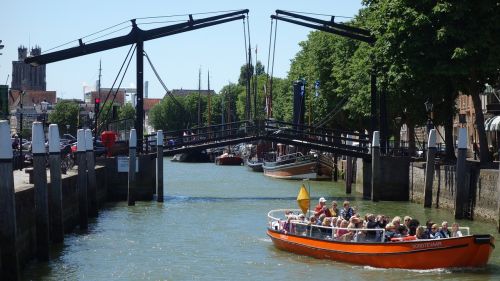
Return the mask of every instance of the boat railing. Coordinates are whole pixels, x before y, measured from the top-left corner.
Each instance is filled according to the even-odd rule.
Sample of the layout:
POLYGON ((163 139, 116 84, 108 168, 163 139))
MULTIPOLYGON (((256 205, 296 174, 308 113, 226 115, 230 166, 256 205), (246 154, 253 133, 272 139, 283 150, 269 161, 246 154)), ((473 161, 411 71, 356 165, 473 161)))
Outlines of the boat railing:
POLYGON ((338 230, 342 230, 346 231, 344 234, 352 231, 353 236, 351 242, 362 242, 357 240, 360 233, 376 232, 375 239, 371 242, 384 242, 385 236, 385 229, 377 228, 348 228, 317 225, 312 224, 309 222, 293 218, 289 219, 290 218, 283 219, 274 217, 274 212, 299 211, 297 210, 282 209, 280 210, 273 210, 268 213, 269 225, 270 228, 278 231, 286 231, 287 233, 329 240, 337 240, 342 237, 337 237, 338 230), (289 224, 285 224, 288 220, 289 224))
MULTIPOLYGON (((333 226, 314 225, 309 222, 298 219, 298 215, 301 211, 298 209, 279 209, 277 210, 273 210, 268 213, 268 224, 269 228, 278 231, 286 231, 287 233, 329 240, 340 239, 336 236, 337 230, 343 230, 349 232, 353 230, 355 234, 372 232, 376 232, 376 238, 373 242, 385 242, 385 229, 381 228, 344 228, 333 226), (286 214, 284 212, 292 212, 292 218, 281 218, 276 216, 276 213, 286 214), (284 223, 288 221, 288 225, 284 223)), ((464 237, 470 235, 470 227, 458 227, 464 237)), ((359 235, 355 235, 351 241, 354 242, 362 242, 358 240, 359 235)), ((312 215, 312 211, 308 211, 305 217, 312 215)))

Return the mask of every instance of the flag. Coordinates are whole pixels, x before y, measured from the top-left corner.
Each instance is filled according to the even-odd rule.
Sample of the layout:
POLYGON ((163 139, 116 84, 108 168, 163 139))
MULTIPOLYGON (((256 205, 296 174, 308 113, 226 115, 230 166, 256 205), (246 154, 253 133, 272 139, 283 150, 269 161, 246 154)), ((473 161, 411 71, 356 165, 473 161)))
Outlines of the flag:
POLYGON ((304 214, 307 214, 308 208, 309 210, 310 200, 309 193, 304 185, 302 185, 299 191, 299 193, 297 197, 297 201, 300 208, 304 214))

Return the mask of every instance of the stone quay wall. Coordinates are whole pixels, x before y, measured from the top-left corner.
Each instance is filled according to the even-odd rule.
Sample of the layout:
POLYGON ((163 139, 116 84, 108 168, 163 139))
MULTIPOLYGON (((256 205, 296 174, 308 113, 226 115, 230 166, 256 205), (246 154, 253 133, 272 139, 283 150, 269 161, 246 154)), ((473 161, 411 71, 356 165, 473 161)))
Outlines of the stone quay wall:
MULTIPOLYGON (((488 220, 499 221, 499 196, 498 183, 499 171, 495 169, 480 169, 476 180, 471 180, 471 174, 468 172, 466 182, 472 182, 473 198, 472 210, 473 214, 473 218, 478 218, 488 220)), ((432 197, 432 207, 451 209, 455 209, 456 189, 456 185, 455 181, 456 175, 456 170, 454 165, 436 165, 433 184, 432 197)), ((410 201, 423 204, 424 200, 425 178, 425 163, 413 162, 410 165, 410 201)))
MULTIPOLYGON (((35 197, 34 186, 27 181, 15 187, 15 194, 17 233, 16 244, 18 253, 19 265, 22 268, 36 256, 36 240, 35 197)), ((117 162, 116 158, 105 158, 97 161, 96 172, 96 177, 98 204, 100 209, 107 201, 125 200, 127 187, 127 173, 117 173, 117 162)), ((77 174, 76 170, 70 170, 66 175, 62 174, 62 196, 64 232, 69 233, 79 226, 79 215, 77 181, 77 174)), ((138 180, 137 185, 138 200, 151 200, 155 191, 156 163, 156 158, 154 154, 148 154, 139 156, 139 171, 136 176, 138 180)), ((50 177, 47 176, 48 188, 50 191, 50 177)), ((51 200, 49 191, 49 202, 51 200)), ((50 209, 49 211, 49 221, 50 219, 50 209)))

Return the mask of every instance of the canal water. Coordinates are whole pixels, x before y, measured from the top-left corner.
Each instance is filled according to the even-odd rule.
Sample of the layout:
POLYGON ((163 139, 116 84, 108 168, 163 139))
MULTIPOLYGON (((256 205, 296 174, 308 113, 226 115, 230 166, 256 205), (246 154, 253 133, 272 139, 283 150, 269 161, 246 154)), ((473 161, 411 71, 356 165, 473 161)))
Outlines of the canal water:
MULTIPOLYGON (((64 245, 52 250, 50 263, 32 262, 23 273, 22 280, 287 280, 436 280, 500 280, 500 249, 495 251, 487 268, 478 270, 409 270, 379 269, 311 258, 277 250, 266 235, 267 214, 270 209, 297 208, 296 198, 301 182, 270 179, 259 173, 250 172, 246 167, 217 166, 209 163, 204 164, 172 163, 165 157, 165 203, 139 202, 133 207, 128 207, 126 202, 108 204, 91 223, 87 232, 70 234, 65 237, 64 245)), ((318 197, 343 201, 347 197, 362 214, 367 212, 382 213, 392 216, 411 215, 422 222, 431 217, 435 222, 454 221, 452 213, 447 210, 424 210, 419 204, 363 201, 358 195, 346 196, 342 183, 312 181, 309 186, 315 204, 318 197)), ((495 225, 491 223, 460 221, 462 226, 470 226, 474 233, 496 233, 495 225)), ((498 242, 500 236, 495 235, 498 242)))

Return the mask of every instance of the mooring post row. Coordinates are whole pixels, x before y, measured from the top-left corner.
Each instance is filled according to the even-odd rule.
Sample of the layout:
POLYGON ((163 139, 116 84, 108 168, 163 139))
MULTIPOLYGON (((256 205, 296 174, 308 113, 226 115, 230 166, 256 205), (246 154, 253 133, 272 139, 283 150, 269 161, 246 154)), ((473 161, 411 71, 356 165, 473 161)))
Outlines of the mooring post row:
POLYGON ((136 182, 135 174, 136 170, 136 159, 137 139, 136 130, 131 128, 130 132, 129 141, 129 160, 128 183, 128 205, 131 206, 135 205, 136 196, 136 192, 135 188, 136 182))
POLYGON ((436 143, 436 130, 432 128, 429 132, 428 141, 428 145, 425 173, 425 179, 424 202, 424 208, 430 208, 432 204, 433 183, 435 168, 436 143))
POLYGON ((57 124, 50 124, 48 133, 49 147, 50 184, 49 219, 51 231, 50 230, 51 237, 51 241, 55 243, 61 243, 64 239, 64 229, 62 203, 62 186, 61 163, 61 150, 59 132, 57 124))
POLYGON ((164 144, 163 139, 163 132, 164 131, 161 130, 157 131, 157 138, 156 136, 157 144, 157 150, 156 169, 157 167, 156 174, 156 184, 157 202, 163 202, 164 200, 163 179, 163 148, 164 144))
POLYGON ((0 229, 0 259, 2 263, 0 267, 2 279, 9 280, 20 280, 19 262, 17 247, 17 229, 16 216, 15 193, 13 174, 13 165, 12 160, 13 158, 12 143, 10 136, 10 126, 7 120, 0 120, 0 178, 3 180, 0 180, 0 218, 2 222, 0 229))
POLYGON ((36 238, 36 255, 39 261, 48 261, 49 257, 49 221, 48 196, 46 162, 46 155, 45 138, 43 124, 40 122, 33 122, 32 127, 32 142, 33 164, 33 178, 35 194, 35 202, 36 238))
POLYGON ((86 143, 85 130, 80 128, 77 132, 77 162, 78 168, 77 183, 78 197, 79 215, 80 229, 84 230, 88 228, 88 191, 87 182, 86 159, 86 143))
POLYGON ((95 161, 93 139, 92 132, 90 129, 86 129, 85 132, 86 154, 86 159, 87 175, 88 197, 89 202, 88 203, 88 211, 90 217, 98 217, 98 209, 97 188, 95 166, 95 161))
POLYGON ((371 199, 375 202, 379 201, 380 197, 380 190, 381 176, 380 153, 380 131, 373 131, 372 148, 371 152, 372 154, 372 184, 371 199))

